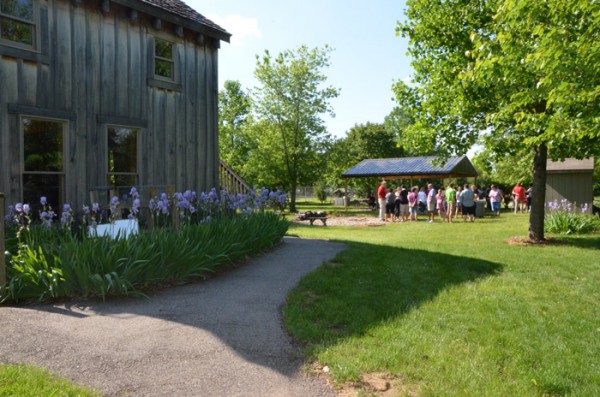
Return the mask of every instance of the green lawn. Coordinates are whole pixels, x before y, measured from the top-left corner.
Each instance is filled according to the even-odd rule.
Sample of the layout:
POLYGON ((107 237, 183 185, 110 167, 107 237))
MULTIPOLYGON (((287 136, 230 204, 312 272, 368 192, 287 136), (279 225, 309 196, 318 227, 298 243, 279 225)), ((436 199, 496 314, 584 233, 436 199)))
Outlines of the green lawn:
MULTIPOLYGON (((389 374, 398 393, 424 396, 599 396, 600 389, 600 235, 560 238, 565 244, 542 246, 507 245, 509 237, 527 234, 527 216, 506 213, 499 218, 486 218, 473 224, 398 223, 375 227, 332 227, 297 225, 291 227, 288 234, 309 238, 322 238, 346 242, 350 248, 304 279, 292 293, 284 311, 287 324, 292 334, 305 343, 308 357, 331 369, 332 378, 340 383, 374 372, 389 374)), ((90 396, 94 395, 31 367, 0 365, 0 396, 90 396)), ((329 206, 301 203, 299 210, 332 210, 329 206)))
POLYGON ((11 397, 15 396, 24 397, 39 397, 43 396, 64 397, 97 397, 102 394, 87 389, 75 386, 70 382, 56 377, 44 370, 28 366, 19 365, 15 366, 11 365, 0 365, 0 397, 11 397))
POLYGON ((292 334, 305 344, 308 358, 330 368, 332 377, 338 384, 359 379, 362 374, 388 373, 397 391, 423 396, 600 396, 600 236, 557 237, 563 244, 540 246, 508 245, 507 240, 512 236, 526 236, 528 216, 505 213, 499 218, 487 218, 466 224, 395 223, 377 227, 331 227, 296 225, 291 227, 287 234, 310 238, 322 238, 345 242, 350 248, 304 279, 292 293, 284 312, 287 325, 292 334))

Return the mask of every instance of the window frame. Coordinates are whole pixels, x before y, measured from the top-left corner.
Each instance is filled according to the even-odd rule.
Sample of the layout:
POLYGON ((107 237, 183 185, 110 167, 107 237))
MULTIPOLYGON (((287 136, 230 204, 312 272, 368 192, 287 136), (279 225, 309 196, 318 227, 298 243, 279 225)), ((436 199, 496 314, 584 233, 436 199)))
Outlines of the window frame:
POLYGON ((21 23, 27 24, 33 27, 33 33, 32 37, 33 43, 30 45, 21 43, 4 38, 0 34, 0 45, 31 51, 38 53, 41 53, 41 29, 40 6, 38 0, 32 0, 32 14, 33 16, 31 21, 19 18, 13 15, 7 14, 0 11, 0 19, 4 19, 21 23))
MULTIPOLYGON (((181 46, 185 43, 176 37, 170 36, 160 31, 151 31, 147 40, 147 82, 148 86, 155 88, 179 92, 183 92, 183 87, 181 83, 182 74, 180 62, 180 56, 181 46), (156 74, 156 41, 158 40, 172 44, 172 57, 173 74, 171 79, 156 74)), ((158 59, 164 60, 160 56, 158 59)))
POLYGON ((155 79, 172 83, 177 83, 177 76, 176 72, 177 66, 176 61, 177 43, 160 37, 154 37, 153 54, 153 71, 152 69, 153 78, 155 79), (157 61, 167 62, 171 64, 171 78, 157 74, 156 70, 157 61), (171 47, 171 58, 166 58, 158 55, 156 50, 158 42, 163 42, 169 44, 171 47))
MULTIPOLYGON (((24 200, 24 179, 26 175, 53 175, 58 176, 60 181, 58 190, 59 198, 59 202, 53 204, 58 206, 63 204, 65 200, 67 188, 66 184, 67 176, 67 160, 69 120, 57 118, 43 117, 25 114, 21 114, 18 119, 19 121, 20 147, 20 197, 24 200), (25 129, 24 120, 26 119, 38 121, 58 123, 62 125, 62 171, 29 171, 25 169, 25 129)), ((30 204, 37 205, 37 203, 28 203, 30 204)))
POLYGON ((114 187, 109 181, 111 176, 135 176, 136 183, 133 186, 139 185, 141 178, 141 137, 143 128, 137 126, 114 124, 106 124, 104 129, 105 133, 105 173, 105 182, 107 187, 114 188, 124 187, 116 184, 114 187), (136 147, 135 151, 136 157, 135 163, 136 167, 136 173, 126 172, 110 172, 109 155, 110 151, 109 144, 109 130, 112 128, 123 128, 136 131, 136 147))

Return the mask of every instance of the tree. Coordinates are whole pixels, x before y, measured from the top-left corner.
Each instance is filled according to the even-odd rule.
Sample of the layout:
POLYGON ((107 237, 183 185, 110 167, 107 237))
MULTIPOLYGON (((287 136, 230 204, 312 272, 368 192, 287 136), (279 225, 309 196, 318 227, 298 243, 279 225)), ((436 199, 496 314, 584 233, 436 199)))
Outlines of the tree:
POLYGON ((316 181, 324 160, 322 155, 326 141, 330 139, 321 117, 323 113, 333 115, 329 100, 338 96, 339 90, 332 87, 323 87, 326 77, 321 70, 329 66, 330 47, 310 49, 306 46, 301 46, 295 51, 287 50, 273 58, 267 50, 262 57, 257 56, 255 75, 259 83, 255 93, 256 112, 262 121, 268 124, 260 138, 259 150, 263 152, 261 156, 270 162, 270 167, 282 167, 281 183, 286 190, 290 191, 290 211, 295 212, 296 190, 299 183, 311 184, 316 181), (282 160, 276 163, 275 159, 282 160))
POLYGON ((231 81, 229 80, 224 82, 224 90, 219 93, 219 157, 237 173, 245 178, 245 173, 244 166, 248 161, 250 154, 252 148, 256 146, 255 141, 249 131, 252 121, 251 115, 252 107, 252 101, 248 93, 243 90, 239 81, 231 81))
POLYGON ((478 153, 473 157, 472 161, 474 165, 481 173, 481 179, 508 188, 512 188, 517 182, 521 182, 525 186, 529 186, 532 182, 533 178, 531 166, 533 159, 533 152, 524 148, 517 153, 517 155, 499 154, 494 153, 486 147, 482 152, 478 153))
POLYGON ((600 196, 600 159, 596 159, 595 162, 593 177, 594 183, 593 187, 595 196, 600 196))
POLYGON ((409 110, 396 106, 389 114, 385 116, 384 123, 385 129, 387 133, 391 133, 395 138, 396 147, 404 149, 403 150, 402 156, 419 156, 431 154, 432 153, 425 153, 414 148, 406 146, 407 142, 403 138, 404 131, 415 122, 409 110))
MULTIPOLYGON (((332 148, 332 153, 329 157, 336 160, 336 162, 330 162, 330 175, 333 173, 335 182, 339 187, 342 181, 341 175, 347 170, 363 160, 368 159, 403 157, 405 152, 397 143, 399 134, 401 133, 401 124, 386 118, 388 124, 370 123, 356 125, 349 130, 345 138, 338 140, 332 148)), ((375 180, 368 178, 360 178, 351 180, 351 185, 355 188, 356 193, 365 195, 369 192, 373 193, 380 181, 375 180)))
POLYGON ((409 50, 414 70, 413 87, 398 81, 394 87, 398 103, 410 109, 416 121, 403 136, 403 140, 419 147, 434 148, 442 155, 463 154, 481 136, 487 148, 499 154, 514 155, 523 147, 533 153, 533 200, 529 226, 529 239, 535 241, 544 240, 544 210, 547 158, 560 159, 567 157, 582 158, 599 153, 600 81, 600 31, 597 27, 600 13, 600 3, 587 0, 460 0, 408 0, 407 21, 398 25, 398 33, 410 38, 409 50))

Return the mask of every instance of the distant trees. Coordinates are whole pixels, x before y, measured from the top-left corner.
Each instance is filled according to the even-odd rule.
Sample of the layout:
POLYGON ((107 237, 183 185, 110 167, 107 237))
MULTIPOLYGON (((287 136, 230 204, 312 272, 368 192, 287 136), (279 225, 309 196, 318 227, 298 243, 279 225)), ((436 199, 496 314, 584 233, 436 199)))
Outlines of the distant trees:
POLYGON ((252 122, 252 100, 249 94, 242 89, 241 84, 237 81, 225 81, 224 88, 219 94, 219 155, 221 159, 241 175, 245 174, 245 167, 249 160, 251 151, 256 148, 257 144, 251 130, 252 122))
POLYGON ((481 174, 480 176, 483 181, 487 181, 507 187, 513 187, 517 182, 521 182, 526 186, 530 185, 533 180, 532 165, 534 152, 524 148, 515 155, 503 154, 496 154, 487 148, 483 148, 483 150, 475 155, 471 160, 481 174))
POLYGON ((251 184, 280 188, 290 193, 290 211, 295 211, 296 190, 299 185, 311 185, 321 177, 326 161, 325 153, 331 140, 321 117, 325 114, 333 114, 329 101, 339 95, 339 90, 330 86, 325 86, 326 78, 323 70, 329 66, 330 47, 309 49, 306 45, 294 50, 287 50, 274 57, 267 51, 261 56, 257 56, 255 75, 259 84, 251 93, 252 97, 243 91, 239 82, 227 81, 220 97, 220 153, 222 159, 251 184))
MULTIPOLYGON (((271 165, 279 167, 283 170, 281 184, 283 188, 290 192, 290 211, 295 212, 296 190, 299 183, 311 183, 315 181, 324 164, 324 156, 319 156, 325 149, 330 138, 322 118, 323 114, 334 114, 329 101, 339 95, 339 90, 330 86, 324 86, 326 79, 323 69, 329 66, 330 47, 310 49, 306 46, 301 46, 295 51, 287 50, 274 57, 266 50, 262 57, 257 56, 255 75, 260 83, 255 92, 256 113, 261 120, 269 124, 259 139, 259 143, 268 139, 271 156, 271 165)), ((261 145, 260 150, 267 149, 261 145)))
MULTIPOLYGON (((364 159, 377 158, 402 157, 406 152, 397 143, 403 127, 391 120, 385 124, 369 123, 356 125, 349 130, 346 136, 333 142, 329 151, 329 160, 326 174, 328 184, 335 187, 343 185, 342 173, 364 159)), ((350 183, 359 194, 364 195, 376 187, 376 182, 370 179, 352 179, 350 183)))
MULTIPOLYGON (((383 123, 368 123, 352 127, 344 138, 333 139, 327 131, 322 118, 323 114, 334 114, 329 101, 339 95, 339 90, 327 85, 324 71, 329 65, 330 47, 311 49, 303 45, 297 49, 285 51, 274 57, 267 51, 257 58, 255 73, 259 84, 252 90, 246 92, 238 81, 227 81, 219 97, 220 117, 219 121, 220 157, 252 186, 278 188, 290 193, 290 211, 295 211, 296 191, 298 186, 319 184, 324 190, 323 184, 331 188, 343 187, 342 173, 364 159, 373 158, 402 157, 407 153, 400 144, 402 132, 413 122, 410 114, 400 108, 394 109, 385 119, 383 123)), ((352 179, 351 184, 357 193, 365 194, 374 188, 373 180, 352 179)))

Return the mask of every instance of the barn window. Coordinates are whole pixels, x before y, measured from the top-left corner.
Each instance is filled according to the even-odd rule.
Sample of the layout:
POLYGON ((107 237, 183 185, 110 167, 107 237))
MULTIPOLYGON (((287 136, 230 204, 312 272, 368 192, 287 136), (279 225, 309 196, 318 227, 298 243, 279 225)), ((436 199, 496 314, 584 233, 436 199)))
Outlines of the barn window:
POLYGON ((37 35, 36 10, 34 0, 0 0, 0 42, 23 48, 37 48, 37 35))
POLYGON ((155 77, 174 81, 175 77, 174 48, 174 44, 160 39, 155 39, 155 52, 154 69, 155 77))
POLYGON ((22 174, 23 202, 37 205, 40 201, 40 197, 44 196, 50 204, 56 207, 64 203, 64 185, 65 175, 64 152, 65 145, 64 138, 65 122, 24 117, 21 119, 23 135, 23 170, 22 174))
POLYGON ((114 191, 119 191, 119 187, 132 187, 138 185, 138 148, 139 130, 134 128, 109 126, 108 131, 107 149, 108 157, 107 161, 108 167, 108 185, 112 187, 114 191))

